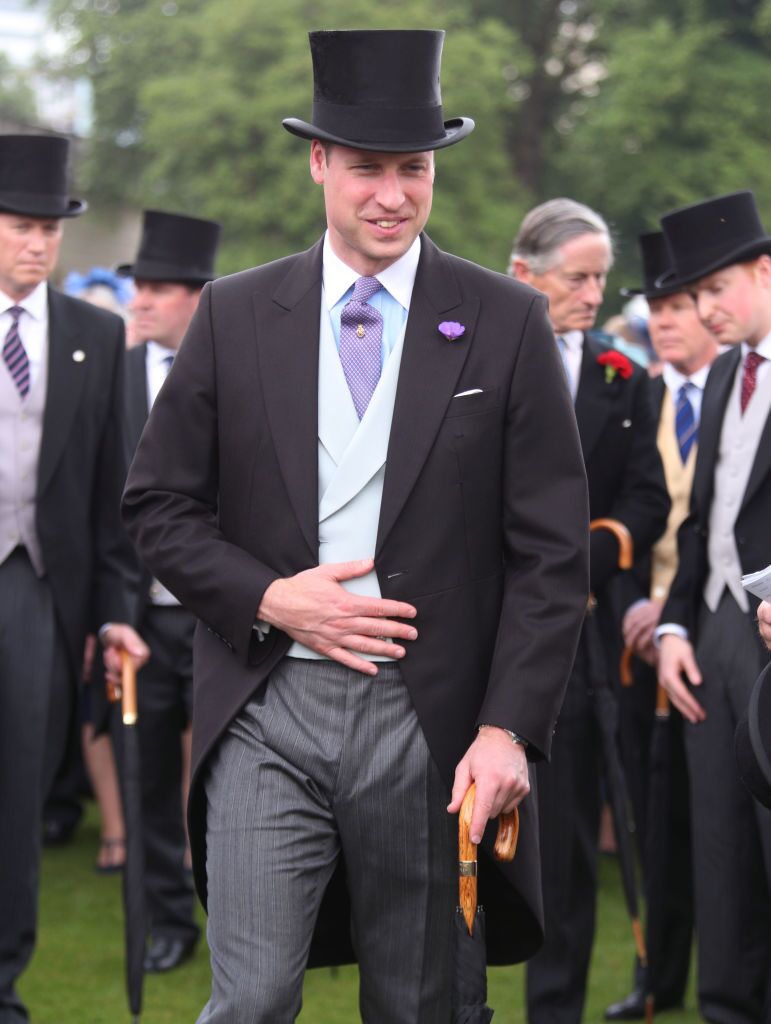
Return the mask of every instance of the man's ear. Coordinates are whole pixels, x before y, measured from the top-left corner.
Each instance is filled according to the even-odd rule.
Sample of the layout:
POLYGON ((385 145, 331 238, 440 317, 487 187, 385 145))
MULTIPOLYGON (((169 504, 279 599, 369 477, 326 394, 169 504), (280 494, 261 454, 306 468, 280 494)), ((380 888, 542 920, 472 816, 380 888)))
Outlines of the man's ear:
POLYGON ((511 264, 511 273, 514 278, 524 283, 532 284, 533 280, 533 275, 526 260, 516 257, 512 257, 511 264))
POLYGON ((319 140, 314 139, 311 144, 310 153, 310 171, 313 181, 317 184, 323 184, 326 165, 326 154, 323 146, 319 140))

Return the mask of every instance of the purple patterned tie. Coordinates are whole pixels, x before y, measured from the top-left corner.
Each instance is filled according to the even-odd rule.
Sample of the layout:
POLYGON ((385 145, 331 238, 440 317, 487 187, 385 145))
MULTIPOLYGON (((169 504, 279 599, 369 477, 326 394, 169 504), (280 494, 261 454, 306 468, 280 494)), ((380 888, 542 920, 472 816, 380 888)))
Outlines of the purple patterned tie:
POLYGON ((22 398, 26 397, 30 388, 29 360, 19 334, 19 320, 24 308, 17 306, 13 306, 8 310, 13 320, 5 339, 3 349, 3 358, 22 398))
POLYGON ((368 304, 368 300, 382 287, 379 281, 372 277, 360 277, 355 283, 352 299, 342 308, 339 353, 342 366, 359 419, 363 417, 376 387, 381 373, 381 351, 383 319, 379 311, 368 304))

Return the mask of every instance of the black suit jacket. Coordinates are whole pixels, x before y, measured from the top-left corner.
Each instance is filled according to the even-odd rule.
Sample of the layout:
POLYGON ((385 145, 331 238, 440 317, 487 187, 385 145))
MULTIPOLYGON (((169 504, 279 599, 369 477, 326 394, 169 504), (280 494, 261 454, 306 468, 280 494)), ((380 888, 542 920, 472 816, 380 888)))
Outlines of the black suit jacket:
MULTIPOLYGON (((542 296, 510 279, 442 253, 424 235, 406 331, 386 467, 375 560, 382 596, 413 602, 420 634, 400 666, 430 748, 447 786, 480 721, 510 727, 530 740, 533 757, 546 756, 574 654, 588 589, 586 485, 575 422, 542 296), (448 318, 466 325, 465 335, 450 343, 437 329, 448 318), (480 394, 453 397, 475 387, 480 394)), ((124 519, 150 569, 202 620, 195 641, 194 776, 190 818, 197 886, 205 900, 205 801, 202 766, 229 723, 290 647, 290 637, 274 630, 263 645, 255 641, 252 628, 264 591, 272 581, 318 564, 318 359, 322 264, 321 243, 303 254, 214 282, 204 289, 199 308, 149 420, 130 473, 124 500, 124 519)), ((542 914, 535 800, 523 803, 520 848, 513 865, 483 870, 481 884, 501 890, 486 899, 491 958, 500 962, 530 956, 542 939, 542 914)), ((346 913, 339 909, 331 920, 322 909, 320 927, 334 930, 311 962, 335 962, 351 956, 346 913)))
POLYGON ((72 670, 80 673, 85 636, 107 621, 127 621, 129 604, 124 572, 131 552, 119 519, 120 495, 126 469, 122 422, 124 329, 121 318, 49 288, 49 339, 47 392, 38 470, 36 521, 43 557, 54 598, 57 617, 65 637, 72 670))
MULTIPOLYGON (((596 361, 609 347, 585 334, 580 378, 575 401, 575 410, 587 472, 591 518, 608 517, 620 520, 630 530, 636 558, 644 555, 665 529, 670 507, 662 463, 657 446, 658 419, 651 394, 651 382, 643 370, 636 366, 630 379, 624 379, 618 373, 611 383, 606 382, 604 367, 596 361)), ((605 530, 592 533, 590 563, 592 591, 599 596, 618 570, 618 546, 612 535, 605 530)))
MULTIPOLYGON (((676 623, 686 628, 692 640, 697 638, 698 612, 709 568, 707 545, 710 511, 714 488, 714 474, 725 412, 735 376, 741 365, 741 349, 739 345, 719 357, 712 366, 703 397, 697 457, 689 515, 678 532, 678 570, 661 617, 661 623, 676 623)), ((734 533, 743 574, 752 572, 771 564, 771 415, 768 415, 734 528, 734 533)), ((749 594, 752 615, 756 614, 758 600, 749 594)), ((758 636, 759 652, 764 661, 769 657, 758 636)))

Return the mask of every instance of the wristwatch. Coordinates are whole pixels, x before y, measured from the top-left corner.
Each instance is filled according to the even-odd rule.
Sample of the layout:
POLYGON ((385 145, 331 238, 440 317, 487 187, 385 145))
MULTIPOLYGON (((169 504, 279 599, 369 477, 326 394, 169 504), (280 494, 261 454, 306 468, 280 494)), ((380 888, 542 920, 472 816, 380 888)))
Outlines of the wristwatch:
POLYGON ((526 750, 528 746, 528 741, 517 733, 504 727, 498 726, 491 723, 483 723, 478 726, 478 730, 488 727, 499 728, 507 734, 515 744, 521 745, 526 750))

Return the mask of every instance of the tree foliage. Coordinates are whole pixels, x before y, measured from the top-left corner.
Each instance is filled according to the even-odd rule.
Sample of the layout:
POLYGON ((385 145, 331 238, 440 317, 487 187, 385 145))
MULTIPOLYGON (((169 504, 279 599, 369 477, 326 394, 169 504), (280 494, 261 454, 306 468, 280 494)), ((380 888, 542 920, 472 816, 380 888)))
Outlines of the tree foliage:
POLYGON ((222 270, 238 269, 309 245, 324 224, 321 197, 309 180, 304 144, 280 128, 283 116, 309 116, 312 83, 306 30, 318 27, 444 27, 443 96, 446 114, 474 116, 478 127, 470 139, 437 155, 437 187, 429 231, 440 245, 501 270, 520 218, 531 203, 559 194, 575 196, 597 207, 624 235, 621 270, 638 274, 634 238, 672 206, 733 188, 754 187, 762 207, 771 200, 771 165, 768 160, 767 61, 771 40, 771 0, 560 0, 514 3, 507 0, 382 0, 377 6, 360 0, 183 0, 53 0, 52 14, 71 39, 61 74, 89 74, 94 86, 95 128, 81 179, 92 199, 200 213, 224 221, 222 270))

